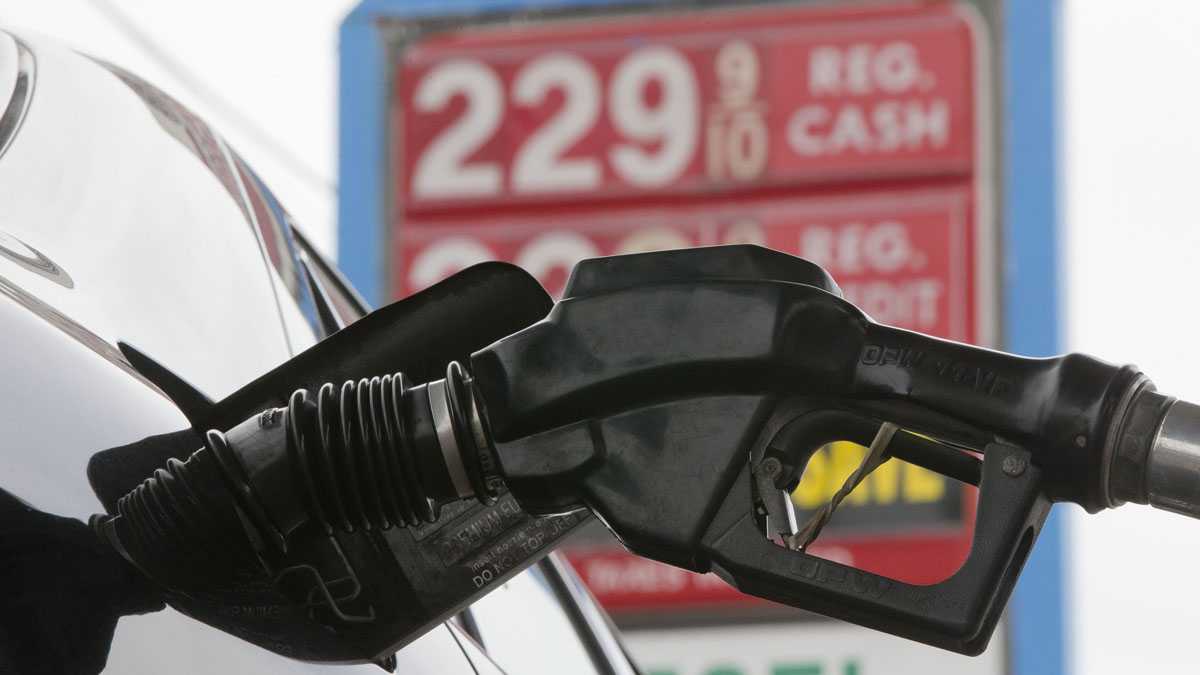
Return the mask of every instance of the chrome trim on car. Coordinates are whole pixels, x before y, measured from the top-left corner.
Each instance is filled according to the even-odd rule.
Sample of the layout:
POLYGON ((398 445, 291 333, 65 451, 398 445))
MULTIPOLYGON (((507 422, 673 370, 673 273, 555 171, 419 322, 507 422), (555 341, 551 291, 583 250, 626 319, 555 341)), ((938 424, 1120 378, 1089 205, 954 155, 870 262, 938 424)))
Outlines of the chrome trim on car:
POLYGON ((36 63, 32 51, 18 39, 0 31, 0 38, 9 38, 15 44, 17 55, 17 68, 15 85, 6 107, 0 117, 0 157, 2 157, 14 138, 24 119, 31 103, 35 83, 36 63))

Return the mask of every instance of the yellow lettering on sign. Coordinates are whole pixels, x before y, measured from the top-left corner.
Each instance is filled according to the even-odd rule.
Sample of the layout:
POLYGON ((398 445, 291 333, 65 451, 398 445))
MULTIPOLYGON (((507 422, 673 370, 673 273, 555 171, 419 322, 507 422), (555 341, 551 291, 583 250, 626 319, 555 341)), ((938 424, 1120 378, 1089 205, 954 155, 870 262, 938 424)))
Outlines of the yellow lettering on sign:
MULTIPOLYGON (((921 467, 893 459, 877 467, 844 501, 844 505, 887 505, 897 503, 920 504, 937 502, 944 497, 946 490, 945 477, 921 467)), ((848 441, 837 441, 822 447, 810 458, 799 484, 792 494, 793 501, 798 508, 807 510, 817 508, 828 502, 861 463, 867 450, 864 446, 848 441)))
MULTIPOLYGON (((899 493, 902 473, 907 478, 907 472, 901 472, 901 462, 894 460, 890 460, 876 468, 860 486, 860 488, 869 486, 873 494, 874 502, 880 504, 891 504, 896 502, 899 493)), ((912 465, 905 465, 905 469, 912 465)), ((904 494, 907 498, 907 489, 904 494)))
MULTIPOLYGON (((836 480, 834 484, 825 486, 827 493, 824 500, 829 499, 858 467, 861 463, 866 451, 861 445, 840 440, 827 446, 827 451, 831 452, 834 458, 834 474, 836 474, 836 480)), ((859 487, 847 496, 845 503, 851 505, 859 505, 866 504, 869 499, 870 486, 865 480, 859 487)))
POLYGON ((829 471, 827 450, 823 448, 812 455, 807 464, 798 485, 791 495, 795 505, 802 509, 808 510, 817 508, 827 501, 825 486, 835 482, 827 476, 829 471))
POLYGON ((910 503, 927 503, 939 501, 945 495, 945 478, 941 475, 924 468, 911 464, 905 464, 904 496, 906 501, 910 503))

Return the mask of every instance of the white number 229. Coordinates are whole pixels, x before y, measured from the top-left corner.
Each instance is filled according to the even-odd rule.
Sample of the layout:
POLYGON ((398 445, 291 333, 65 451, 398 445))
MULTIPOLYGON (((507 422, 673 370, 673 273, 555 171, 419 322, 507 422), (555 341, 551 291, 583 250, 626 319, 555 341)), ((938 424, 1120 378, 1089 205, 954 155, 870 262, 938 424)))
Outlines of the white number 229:
MULTIPOLYGON (((698 140, 699 95, 695 75, 689 61, 671 47, 649 46, 637 49, 617 64, 608 87, 607 112, 612 125, 624 140, 607 149, 607 159, 616 175, 632 186, 646 188, 664 185, 676 179, 692 161, 698 140), (656 82, 661 92, 655 105, 647 104, 646 89, 656 82)), ((511 95, 514 107, 533 108, 542 105, 553 90, 562 91, 563 102, 560 108, 525 140, 512 157, 511 190, 523 194, 595 189, 602 183, 602 158, 591 156, 564 157, 598 123, 602 108, 600 79, 592 65, 577 56, 562 52, 544 54, 520 67, 513 80, 511 95)), ((425 75, 416 88, 413 105, 416 112, 429 114, 442 111, 458 96, 465 98, 465 110, 429 144, 416 161, 412 185, 414 196, 421 198, 479 197, 499 195, 503 188, 503 169, 497 162, 470 160, 501 128, 505 108, 503 86, 494 69, 474 59, 453 59, 438 64, 425 75)))

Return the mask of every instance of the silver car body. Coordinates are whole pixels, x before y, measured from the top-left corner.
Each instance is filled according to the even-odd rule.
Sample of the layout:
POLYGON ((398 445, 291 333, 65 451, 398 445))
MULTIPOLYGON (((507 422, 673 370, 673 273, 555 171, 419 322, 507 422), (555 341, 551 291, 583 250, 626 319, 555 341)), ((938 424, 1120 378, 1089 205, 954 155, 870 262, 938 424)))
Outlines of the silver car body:
MULTIPOLYGON (((46 40, 0 34, 0 322, 4 336, 0 359, 0 487, 40 511, 84 520, 102 509, 87 482, 85 467, 94 452, 189 426, 187 420, 167 397, 130 365, 117 343, 130 343, 217 400, 323 337, 299 258, 315 255, 293 231, 288 218, 263 184, 208 125, 153 87, 116 68, 79 55, 46 40)), ((106 673, 331 673, 330 668, 287 660, 168 610, 119 620, 106 673)), ((495 648, 482 649, 461 623, 451 621, 398 653, 398 672, 448 674, 499 671, 495 648)), ((589 647, 598 672, 632 672, 601 614, 575 585, 569 597, 560 597, 578 630, 545 648, 547 665, 589 647)), ((497 615, 531 634, 558 635, 534 615, 504 617, 504 608, 545 604, 526 572, 478 613, 497 615)), ((557 562, 533 570, 539 574, 571 575, 557 562)), ((339 667, 336 672, 381 672, 374 665, 339 667)), ((325 284, 337 285, 336 275, 321 263, 325 284)))

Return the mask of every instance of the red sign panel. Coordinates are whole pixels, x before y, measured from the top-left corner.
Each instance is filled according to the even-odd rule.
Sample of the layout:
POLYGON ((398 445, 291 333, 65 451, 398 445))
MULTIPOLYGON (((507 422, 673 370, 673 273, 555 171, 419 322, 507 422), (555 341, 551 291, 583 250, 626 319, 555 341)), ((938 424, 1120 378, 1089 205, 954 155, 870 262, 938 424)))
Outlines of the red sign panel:
MULTIPOLYGON (((574 264, 585 257, 734 242, 759 244, 814 260, 831 272, 849 299, 878 321, 963 341, 987 341, 987 231, 981 228, 981 133, 976 35, 969 17, 951 3, 905 3, 897 6, 741 6, 718 10, 687 10, 488 26, 465 26, 420 37, 397 53, 392 96, 392 289, 406 296, 474 263, 497 259, 513 261, 530 271, 554 294, 560 293, 574 264)), ((968 548, 974 494, 940 477, 894 470, 853 495, 816 549, 818 554, 917 583, 936 581, 954 572, 968 548)), ((722 582, 628 556, 610 544, 575 549, 569 555, 600 600, 611 609, 717 606, 748 601, 722 582)), ((814 454, 829 475, 793 497, 803 511, 836 489, 834 469, 854 460, 845 447, 814 454)))
POLYGON ((838 197, 772 198, 672 209, 597 210, 574 214, 569 218, 525 216, 408 221, 396 234, 397 287, 404 295, 424 288, 473 263, 497 259, 513 261, 536 275, 552 293, 559 294, 574 264, 583 258, 658 249, 736 243, 756 243, 813 260, 831 272, 849 299, 878 321, 964 341, 976 340, 974 311, 972 199, 966 188, 956 187, 920 191, 867 193, 838 197))
POLYGON ((397 71, 395 111, 402 151, 395 161, 405 210, 511 204, 516 201, 656 195, 902 176, 962 174, 971 170, 975 143, 971 33, 963 18, 942 9, 886 14, 813 15, 812 10, 775 8, 556 25, 551 29, 458 32, 420 42, 407 50, 397 71))

